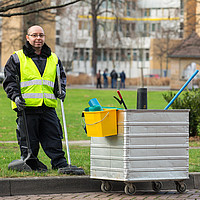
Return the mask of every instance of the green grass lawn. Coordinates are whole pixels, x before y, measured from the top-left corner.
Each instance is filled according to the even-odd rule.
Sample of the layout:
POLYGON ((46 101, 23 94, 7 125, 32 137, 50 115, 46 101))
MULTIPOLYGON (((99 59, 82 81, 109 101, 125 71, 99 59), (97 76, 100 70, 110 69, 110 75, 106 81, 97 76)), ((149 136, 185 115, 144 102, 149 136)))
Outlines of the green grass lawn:
MULTIPOLYGON (((87 107, 89 107, 88 101, 93 98, 97 98, 101 105, 107 107, 116 107, 123 108, 112 96, 118 96, 115 90, 93 90, 71 89, 67 89, 67 96, 64 105, 68 135, 68 140, 85 140, 89 139, 84 132, 83 127, 83 120, 81 116, 83 110, 87 107)), ((10 101, 7 97, 1 86, 0 87, 0 119, 1 123, 0 128, 0 140, 3 141, 16 140, 16 136, 15 132, 16 126, 15 119, 16 121, 16 113, 11 109, 11 105, 10 101)), ((158 92, 150 91, 148 94, 148 104, 147 102, 148 109, 164 109, 166 105, 167 105, 165 101, 162 97, 163 92, 159 91, 158 92)), ((129 110, 130 109, 136 109, 137 99, 137 91, 120 91, 129 110)), ((62 122, 62 118, 60 105, 58 101, 57 113, 62 122)))
MULTIPOLYGON (((67 96, 64 105, 67 126, 68 138, 70 140, 88 140, 90 139, 85 133, 82 125, 84 124, 83 120, 81 116, 83 110, 87 107, 89 107, 88 101, 93 98, 97 98, 100 104, 105 107, 114 107, 123 108, 112 96, 118 96, 115 90, 103 90, 71 89, 67 89, 67 96)), ((46 174, 33 172, 31 173, 23 173, 15 172, 7 170, 7 166, 11 161, 15 159, 19 159, 19 149, 17 144, 0 144, 0 177, 8 177, 31 176, 54 176, 58 175, 56 170, 51 170, 50 159, 46 156, 42 150, 40 151, 39 158, 47 165, 50 170, 46 174)), ((17 141, 15 132, 16 126, 15 119, 16 121, 16 113, 11 109, 11 105, 10 101, 7 97, 1 86, 0 87, 0 141, 17 141)), ((90 148, 88 147, 75 146, 71 145, 70 148, 70 152, 72 164, 83 167, 86 173, 89 174, 90 148)), ((162 96, 163 91, 148 91, 147 101, 147 105, 148 109, 164 109, 167 104, 162 96)), ((126 91, 122 90, 121 93, 123 97, 128 109, 136 109, 137 105, 137 91, 126 91)), ((200 149, 190 149, 190 172, 196 172, 200 171, 199 159, 200 157, 200 149)), ((58 104, 57 113, 62 123, 62 118, 61 113, 60 104, 58 104)), ((192 142, 193 146, 200 146, 198 141, 192 142)))
MULTIPOLYGON (((48 172, 44 173, 32 172, 15 172, 17 171, 8 170, 8 164, 14 160, 19 159, 20 152, 17 144, 11 144, 5 143, 7 144, 0 144, 0 178, 11 177, 24 177, 31 176, 29 177, 38 176, 58 176, 57 170, 52 170, 51 167, 50 160, 45 154, 41 149, 38 157, 48 168, 48 172)), ((90 164, 90 148, 88 147, 76 146, 72 145, 71 147, 70 145, 70 156, 72 165, 76 165, 83 168, 86 174, 89 174, 90 164)))

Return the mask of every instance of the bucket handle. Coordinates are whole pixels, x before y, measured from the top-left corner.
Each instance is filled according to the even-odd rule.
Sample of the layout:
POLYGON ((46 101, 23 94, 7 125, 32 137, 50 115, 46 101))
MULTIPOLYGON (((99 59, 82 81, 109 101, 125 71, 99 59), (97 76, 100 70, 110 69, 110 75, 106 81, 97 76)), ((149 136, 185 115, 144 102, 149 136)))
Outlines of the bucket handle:
POLYGON ((96 122, 92 124, 85 124, 88 125, 94 125, 101 122, 108 116, 109 112, 104 116, 104 118, 99 121, 96 122))

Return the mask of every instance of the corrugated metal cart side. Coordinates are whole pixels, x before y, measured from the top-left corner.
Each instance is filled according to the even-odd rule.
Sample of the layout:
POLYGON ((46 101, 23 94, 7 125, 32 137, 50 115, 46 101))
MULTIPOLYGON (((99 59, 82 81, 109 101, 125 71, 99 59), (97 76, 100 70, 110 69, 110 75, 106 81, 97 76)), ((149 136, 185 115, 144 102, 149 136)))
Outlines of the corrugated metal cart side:
POLYGON ((152 187, 155 191, 159 191, 162 186, 162 182, 159 181, 171 180, 175 181, 177 191, 181 193, 185 192, 187 185, 182 181, 189 178, 189 110, 117 110, 118 121, 117 126, 119 135, 107 137, 91 137, 91 166, 90 177, 96 179, 102 179, 102 191, 109 191, 111 188, 109 180, 124 181, 125 183, 125 193, 130 194, 134 194, 136 189, 133 183, 151 181, 152 183, 152 187))

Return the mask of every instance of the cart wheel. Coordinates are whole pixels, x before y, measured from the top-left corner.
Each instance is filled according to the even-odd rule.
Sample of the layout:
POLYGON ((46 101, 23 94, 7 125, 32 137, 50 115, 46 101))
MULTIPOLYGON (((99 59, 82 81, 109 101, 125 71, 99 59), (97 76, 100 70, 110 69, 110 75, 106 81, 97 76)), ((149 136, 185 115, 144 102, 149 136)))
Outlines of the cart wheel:
POLYGON ((160 182, 152 182, 152 188, 155 192, 159 192, 161 189, 163 185, 162 186, 162 182, 158 181, 160 182))
POLYGON ((108 192, 112 190, 112 186, 110 182, 106 181, 102 181, 101 188, 102 192, 108 192))
POLYGON ((180 193, 184 193, 186 191, 187 187, 185 183, 178 183, 177 181, 176 186, 176 190, 180 193))
POLYGON ((124 192, 125 190, 125 194, 132 195, 136 193, 136 189, 135 185, 131 184, 127 184, 126 186, 125 184, 124 192))

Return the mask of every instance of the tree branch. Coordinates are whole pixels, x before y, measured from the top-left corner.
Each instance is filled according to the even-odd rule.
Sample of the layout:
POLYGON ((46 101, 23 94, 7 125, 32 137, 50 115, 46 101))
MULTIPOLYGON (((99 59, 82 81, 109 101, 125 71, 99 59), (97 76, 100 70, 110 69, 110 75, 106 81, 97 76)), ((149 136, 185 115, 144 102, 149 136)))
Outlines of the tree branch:
POLYGON ((10 5, 2 7, 0 7, 0 12, 5 12, 11 9, 22 7, 32 4, 37 3, 35 2, 40 2, 43 0, 27 0, 27 1, 19 3, 17 3, 10 5))
MULTIPOLYGON (((76 0, 72 1, 72 2, 59 5, 55 6, 51 6, 37 9, 28 11, 26 12, 20 12, 16 13, 4 14, 0 13, 0 16, 3 17, 10 17, 14 16, 27 15, 33 13, 47 10, 51 9, 55 9, 65 7, 81 1, 83 0, 76 0)), ((39 0, 34 0, 37 1, 41 1, 39 0)))
POLYGON ((103 3, 104 1, 105 3, 105 0, 101 0, 98 4, 96 10, 97 13, 98 11, 100 8, 100 7, 103 3))

